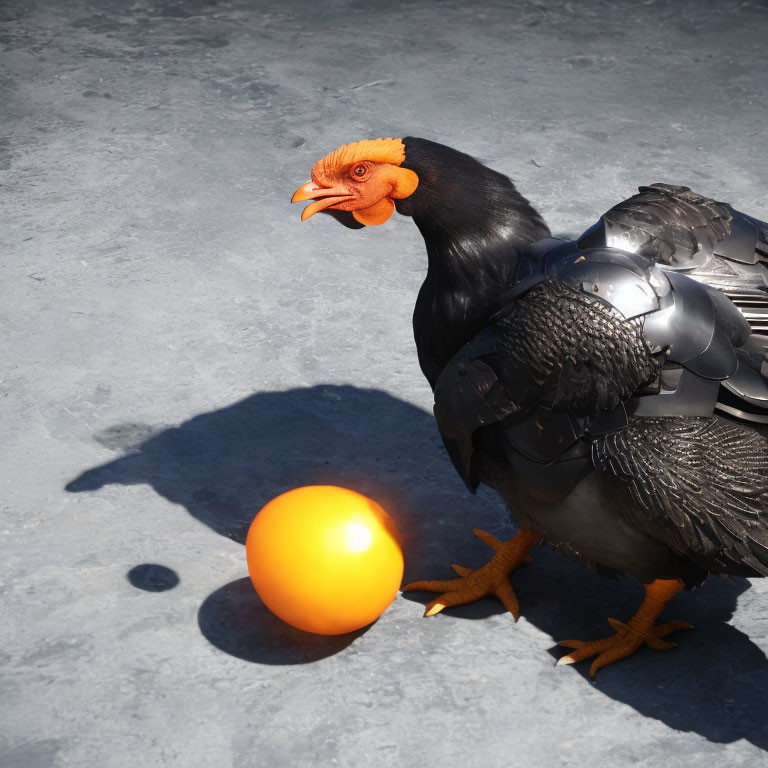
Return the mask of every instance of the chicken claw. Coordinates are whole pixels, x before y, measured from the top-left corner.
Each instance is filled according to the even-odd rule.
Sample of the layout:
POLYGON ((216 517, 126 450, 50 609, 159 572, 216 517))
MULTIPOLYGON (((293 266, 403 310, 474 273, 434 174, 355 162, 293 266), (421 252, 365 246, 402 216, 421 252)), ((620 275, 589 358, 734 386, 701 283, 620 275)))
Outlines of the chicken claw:
POLYGON ((684 621, 671 621, 655 626, 656 620, 663 610, 668 600, 684 587, 680 580, 657 580, 646 586, 646 598, 635 616, 627 624, 611 617, 607 620, 616 632, 613 636, 592 641, 567 640, 559 642, 559 645, 573 650, 558 660, 557 666, 576 663, 597 655, 590 668, 589 675, 594 678, 596 672, 602 667, 631 655, 644 643, 656 650, 664 650, 676 647, 676 643, 662 639, 675 631, 694 628, 684 621))
POLYGON ((440 596, 427 604, 424 617, 437 614, 445 608, 469 603, 486 596, 495 595, 513 615, 516 622, 520 616, 519 604, 513 588, 507 577, 518 568, 533 559, 526 553, 541 542, 541 537, 529 531, 521 530, 509 542, 502 542, 488 532, 474 528, 473 533, 497 552, 486 565, 476 570, 455 564, 451 566, 461 578, 448 580, 422 581, 413 582, 403 587, 403 592, 420 590, 441 592, 440 596))

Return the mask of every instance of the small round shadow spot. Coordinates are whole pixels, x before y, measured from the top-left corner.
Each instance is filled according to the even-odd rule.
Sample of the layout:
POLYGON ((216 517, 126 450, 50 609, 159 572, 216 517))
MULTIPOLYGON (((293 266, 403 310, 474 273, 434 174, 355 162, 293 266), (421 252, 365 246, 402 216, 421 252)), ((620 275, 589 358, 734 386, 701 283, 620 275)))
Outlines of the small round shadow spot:
POLYGON ((174 570, 162 565, 149 563, 145 563, 136 566, 127 573, 127 579, 133 586, 139 589, 150 592, 161 592, 169 590, 177 586, 180 580, 178 575, 174 570))

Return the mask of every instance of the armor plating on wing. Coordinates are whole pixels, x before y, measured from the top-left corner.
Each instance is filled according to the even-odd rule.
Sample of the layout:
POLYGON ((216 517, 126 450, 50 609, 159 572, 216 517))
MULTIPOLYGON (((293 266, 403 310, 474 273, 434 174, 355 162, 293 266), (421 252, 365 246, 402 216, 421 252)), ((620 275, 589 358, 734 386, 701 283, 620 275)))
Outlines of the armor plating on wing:
POLYGON ((580 247, 607 246, 646 256, 667 270, 679 271, 726 294, 740 310, 750 325, 754 336, 752 345, 768 352, 768 230, 765 223, 733 209, 729 205, 704 197, 683 186, 654 184, 639 188, 639 193, 606 212, 597 223, 587 230, 577 241, 580 247))
MULTIPOLYGON (((728 205, 702 196, 683 186, 654 184, 639 188, 639 193, 611 209, 577 240, 580 247, 609 246, 645 256, 658 264, 673 281, 675 273, 682 273, 728 297, 729 303, 712 297, 717 310, 729 312, 734 304, 749 325, 753 336, 734 341, 733 347, 743 346, 754 358, 751 369, 729 378, 720 393, 717 411, 754 423, 768 423, 764 400, 753 397, 756 387, 766 394, 766 371, 760 372, 763 361, 768 353, 768 227, 766 223, 735 210, 728 205)), ((727 345, 721 337, 712 341, 727 356, 727 345)), ((655 324, 664 323, 660 316, 646 324, 651 333, 655 324)), ((729 322, 738 324, 738 320, 731 317, 729 322)))
POLYGON ((533 379, 541 386, 541 374, 518 364, 501 370, 497 354, 498 340, 489 328, 469 342, 445 368, 435 388, 435 414, 451 459, 472 491, 482 479, 482 469, 475 466, 475 432, 494 423, 501 426, 510 463, 526 481, 526 491, 542 501, 555 501, 566 496, 593 467, 590 457, 592 440, 627 426, 632 417, 712 416, 717 406, 734 416, 768 421, 768 380, 760 351, 739 348, 750 336, 750 328, 739 310, 714 289, 645 255, 597 244, 580 248, 578 242, 547 239, 522 251, 513 287, 505 295, 493 322, 498 324, 514 314, 516 304, 551 284, 587 297, 592 307, 602 306, 604 315, 617 314, 625 321, 638 322, 646 354, 658 362, 658 375, 612 407, 603 409, 589 417, 578 417, 578 409, 541 405, 527 407, 524 396, 526 381, 533 379), (736 406, 717 403, 723 388, 736 406))

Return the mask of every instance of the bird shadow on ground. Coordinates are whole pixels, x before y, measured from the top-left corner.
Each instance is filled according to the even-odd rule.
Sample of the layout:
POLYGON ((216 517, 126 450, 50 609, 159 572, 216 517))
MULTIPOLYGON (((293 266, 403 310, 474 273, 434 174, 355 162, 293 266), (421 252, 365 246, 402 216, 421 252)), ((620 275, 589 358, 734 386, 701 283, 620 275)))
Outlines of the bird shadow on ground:
MULTIPOLYGON (((447 517, 442 508, 460 516, 462 504, 455 501, 464 488, 442 453, 442 444, 430 413, 380 391, 330 385, 276 392, 261 392, 222 409, 196 416, 178 426, 161 427, 132 423, 118 424, 94 436, 98 442, 119 454, 115 460, 84 472, 65 487, 70 492, 92 491, 109 484, 149 484, 160 494, 218 533, 242 544, 255 513, 273 497, 293 487, 314 484, 332 484, 351 488, 374 498, 390 513, 399 531, 407 565, 421 559, 421 567, 438 567, 440 540, 433 541, 433 559, 429 560, 428 526, 422 530, 416 521, 423 515, 434 520, 447 517)), ((197 617, 201 632, 213 645, 238 658, 260 663, 291 664, 313 661, 340 652, 365 631, 332 638, 314 635, 288 627, 265 608, 246 579, 239 579, 216 590, 202 604, 197 617)), ((133 572, 145 573, 137 567, 129 571, 129 582, 141 589, 133 572)), ((406 580, 417 578, 406 566, 406 580)))
MULTIPOLYGON (((98 441, 120 455, 112 461, 86 471, 67 485, 68 492, 92 491, 109 484, 147 484, 218 533, 243 544, 252 516, 272 497, 292 487, 316 483, 346 486, 373 497, 390 512, 401 534, 406 564, 405 580, 447 577, 446 566, 453 559, 473 567, 487 560, 490 553, 470 532, 473 526, 487 528, 502 538, 512 530, 503 531, 504 506, 490 489, 471 497, 455 474, 444 451, 431 414, 381 391, 350 386, 323 385, 280 392, 260 392, 225 408, 196 416, 176 427, 119 424, 95 436, 98 441)), ((642 648, 631 660, 602 669, 593 684, 588 677, 589 662, 557 671, 560 675, 577 675, 602 693, 678 730, 695 732, 716 743, 729 743, 741 738, 768 750, 768 659, 744 634, 728 623, 748 580, 712 578, 700 589, 677 596, 668 610, 669 617, 691 622, 697 631, 677 633, 678 649, 660 652, 642 648)), ((524 619, 557 640, 566 638, 589 639, 611 634, 605 616, 629 619, 641 601, 643 588, 629 580, 607 581, 545 548, 538 549, 532 562, 513 576, 524 619)), ((342 651, 366 630, 335 637, 314 636, 284 625, 262 605, 246 577, 217 588, 201 605, 198 616, 199 629, 212 644, 233 656, 255 663, 284 665, 311 662, 342 651)), ((496 602, 485 600, 449 612, 454 619, 482 619, 502 610, 496 602)), ((405 598, 425 603, 432 595, 408 593, 405 598)), ((556 645, 550 652, 557 659, 563 652, 556 645)))
MULTIPOLYGON (((751 587, 747 579, 713 577, 697 590, 685 592, 672 601, 660 621, 679 619, 693 624, 695 631, 680 631, 667 638, 679 644, 678 648, 658 652, 644 646, 629 660, 600 669, 592 683, 588 670, 592 660, 561 669, 565 674, 577 674, 607 696, 633 707, 638 713, 662 721, 675 730, 695 732, 716 743, 729 743, 742 738, 763 749, 768 749, 768 724, 764 715, 768 704, 768 661, 762 650, 743 633, 728 623, 736 608, 739 596, 751 587)), ((634 614, 644 597, 642 587, 630 579, 607 580, 563 559, 549 548, 537 552, 535 563, 520 572, 518 584, 525 619, 555 639, 596 639, 614 634, 605 617, 611 616, 626 621, 634 614)), ((555 644, 549 651, 556 660, 569 651, 555 644)))

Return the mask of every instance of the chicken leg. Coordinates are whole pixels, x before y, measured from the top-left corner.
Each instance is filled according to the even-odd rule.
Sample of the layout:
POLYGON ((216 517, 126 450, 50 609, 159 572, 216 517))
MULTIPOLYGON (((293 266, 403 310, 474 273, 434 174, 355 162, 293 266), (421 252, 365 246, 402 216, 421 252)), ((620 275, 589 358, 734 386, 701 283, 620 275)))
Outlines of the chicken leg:
POLYGON ((488 595, 495 595, 513 615, 516 622, 520 616, 519 603, 507 576, 532 559, 526 554, 541 542, 541 537, 533 532, 521 529, 510 541, 502 542, 487 532, 479 529, 473 529, 474 534, 497 552, 486 565, 476 571, 453 563, 452 567, 461 578, 441 581, 420 581, 412 582, 403 587, 402 592, 422 590, 443 593, 427 604, 424 616, 433 616, 445 608, 469 603, 488 595))
POLYGON ((633 654, 644 643, 656 650, 663 650, 675 647, 676 643, 662 639, 674 631, 693 628, 690 624, 680 621, 672 621, 657 625, 655 623, 667 604, 684 586, 682 580, 662 580, 658 579, 645 586, 646 596, 638 611, 626 624, 613 618, 607 620, 616 631, 615 635, 595 641, 585 641, 571 640, 561 641, 558 645, 575 649, 558 660, 557 665, 572 664, 597 655, 589 670, 590 677, 594 677, 597 670, 606 665, 633 654))

